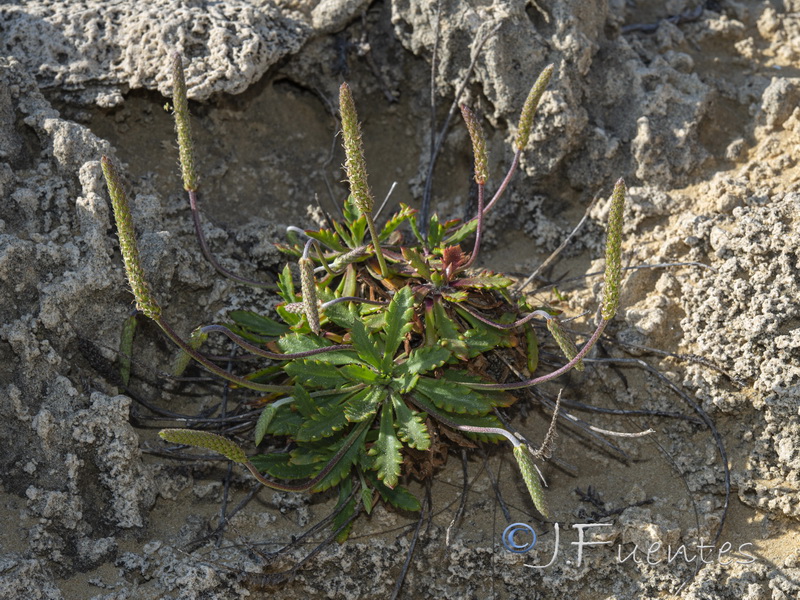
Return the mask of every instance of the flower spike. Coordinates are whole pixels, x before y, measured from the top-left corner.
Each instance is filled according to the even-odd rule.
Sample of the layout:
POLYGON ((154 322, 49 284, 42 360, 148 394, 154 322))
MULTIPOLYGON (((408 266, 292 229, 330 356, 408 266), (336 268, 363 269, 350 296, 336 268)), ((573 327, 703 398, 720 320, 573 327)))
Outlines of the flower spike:
POLYGON ((101 165, 112 202, 112 206, 117 228, 121 251, 128 280, 132 290, 138 309, 149 318, 158 320, 161 314, 161 309, 151 292, 150 287, 145 278, 136 241, 134 228, 128 198, 116 167, 108 157, 102 156, 101 165))
POLYGON ((344 82, 340 88, 340 109, 342 125, 343 143, 346 156, 345 167, 353 199, 356 205, 362 213, 372 213, 374 199, 368 184, 366 165, 361 136, 361 131, 352 94, 348 85, 344 82))
POLYGON ((181 168, 184 186, 186 191, 196 191, 198 187, 198 178, 196 170, 189 112, 188 107, 187 89, 183 69, 181 55, 175 51, 172 55, 173 97, 175 124, 178 141, 181 168))
POLYGON ((530 91, 522 110, 515 142, 515 146, 518 151, 523 150, 527 144, 531 133, 533 120, 536 111, 545 90, 550 80, 555 67, 551 64, 546 67, 539 76, 530 91))
POLYGON ((240 446, 234 442, 222 436, 206 431, 186 429, 164 429, 159 432, 159 436, 166 441, 179 444, 198 447, 214 451, 224 456, 234 462, 242 464, 248 462, 247 456, 240 446))
POLYGON ((619 179, 616 183, 613 191, 609 216, 606 247, 606 260, 604 292, 601 310, 602 317, 606 322, 614 317, 619 303, 620 286, 622 273, 621 256, 621 248, 623 217, 623 213, 626 191, 624 179, 619 179))
POLYGON ((474 112, 465 105, 461 104, 460 109, 471 138, 474 157, 474 177, 477 184, 484 184, 488 178, 488 163, 485 137, 480 124, 474 112))

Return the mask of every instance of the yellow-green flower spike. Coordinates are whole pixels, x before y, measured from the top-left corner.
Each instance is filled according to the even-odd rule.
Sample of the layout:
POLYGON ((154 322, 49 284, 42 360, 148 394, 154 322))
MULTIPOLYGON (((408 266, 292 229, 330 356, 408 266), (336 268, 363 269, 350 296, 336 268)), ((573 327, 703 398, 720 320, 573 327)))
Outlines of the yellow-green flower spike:
POLYGON ((544 498, 544 492, 531 456, 527 448, 523 443, 513 448, 513 452, 518 464, 523 478, 535 507, 546 518, 550 518, 551 515, 544 498))
POLYGON ((320 323, 318 302, 316 290, 316 283, 314 275, 314 266, 313 262, 310 258, 300 257, 299 262, 301 281, 301 288, 304 308, 308 323, 312 331, 316 334, 320 332, 320 323))
POLYGON ((347 84, 343 83, 340 88, 340 109, 342 125, 343 142, 346 158, 345 167, 352 195, 356 205, 362 213, 371 213, 373 208, 374 200, 368 184, 366 166, 362 143, 360 127, 352 94, 347 84))
POLYGON ((185 191, 197 191, 198 179, 196 170, 187 95, 187 90, 184 75, 181 55, 177 52, 172 55, 173 99, 176 132, 177 134, 182 175, 185 191))
POLYGON ((148 317, 154 320, 159 320, 161 313, 161 308, 152 295, 141 265, 128 198, 115 166, 110 159, 104 156, 100 161, 111 199, 122 254, 127 277, 135 299, 137 308, 148 317))
POLYGON ((622 273, 621 253, 623 214, 626 191, 624 179, 619 179, 615 185, 612 197, 608 223, 606 249, 606 259, 604 292, 601 310, 601 317, 607 321, 614 317, 619 303, 619 297, 622 273))
MULTIPOLYGON (((560 322, 556 317, 547 319, 546 325, 548 329, 566 358, 570 361, 579 353, 573 340, 563 328, 560 322)), ((580 371, 584 371, 584 365, 582 360, 575 363, 575 368, 580 371)))
POLYGON ((248 459, 243 449, 234 442, 224 437, 210 432, 197 430, 183 429, 164 429, 159 432, 159 436, 166 441, 174 443, 198 447, 214 451, 237 463, 247 463, 248 459))
POLYGON ((534 116, 543 94, 548 85, 555 67, 551 64, 544 69, 539 76, 530 91, 522 110, 519 123, 515 144, 516 149, 520 151, 524 149, 529 140, 534 116))
POLYGON ((474 178, 476 183, 480 185, 484 184, 488 178, 488 162, 485 137, 481 126, 475 114, 465 105, 461 105, 460 109, 470 135, 474 157, 474 178))

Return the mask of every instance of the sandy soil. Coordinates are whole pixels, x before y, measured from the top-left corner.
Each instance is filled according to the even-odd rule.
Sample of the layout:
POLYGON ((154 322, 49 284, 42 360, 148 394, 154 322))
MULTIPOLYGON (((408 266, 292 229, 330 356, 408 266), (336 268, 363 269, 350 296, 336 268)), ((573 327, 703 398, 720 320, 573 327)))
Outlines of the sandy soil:
MULTIPOLYGON (((175 423, 119 393, 117 345, 132 300, 125 282, 98 158, 107 153, 125 165, 146 268, 170 321, 183 333, 238 308, 268 310, 276 297, 222 280, 200 255, 181 188, 168 101, 168 50, 185 53, 202 179, 201 199, 208 239, 224 266, 243 275, 269 279, 284 263, 271 242, 283 240, 285 225, 309 226, 344 197, 333 107, 339 82, 349 80, 358 102, 372 184, 380 197, 397 181, 389 207, 403 201, 418 207, 430 158, 431 57, 436 39, 436 3, 417 0, 352 0, 198 3, 177 8, 165 0, 142 7, 126 0, 112 5, 88 1, 76 3, 30 2, 0 7, 0 428, 0 598, 358 598, 392 596, 413 542, 417 541, 398 597, 791 599, 800 591, 800 143, 800 3, 784 2, 442 0, 435 75, 436 116, 440 124, 470 63, 471 45, 493 27, 462 100, 481 111, 488 134, 495 186, 508 163, 518 110, 541 67, 554 62, 557 73, 542 103, 534 137, 509 194, 491 218, 483 265, 524 277, 554 250, 580 219, 595 194, 605 199, 618 176, 627 180, 625 263, 633 267, 626 279, 620 313, 585 373, 574 373, 516 403, 513 424, 531 438, 542 439, 550 416, 541 404, 563 387, 565 399, 607 409, 651 411, 646 415, 613 415, 568 408, 569 413, 602 429, 635 432, 652 427, 657 433, 643 438, 591 437, 562 420, 552 459, 542 465, 555 518, 539 520, 507 452, 489 447, 463 457, 456 451, 427 487, 412 480, 409 487, 432 501, 417 536, 417 516, 379 509, 357 521, 349 542, 327 546, 279 585, 271 575, 296 565, 326 536, 326 530, 279 555, 275 553, 332 511, 334 498, 258 490, 244 473, 221 461, 168 459, 156 432, 175 423), (528 523, 540 537, 531 552, 516 555, 503 548, 501 534, 509 522, 528 523), (579 524, 603 523, 589 533, 578 562, 579 524), (726 511, 725 462, 730 470, 731 491, 726 511), (713 420, 725 457, 714 435, 702 415, 713 420)), ((167 382, 159 373, 174 351, 154 327, 141 320, 134 352, 132 395, 174 413, 195 415, 218 408, 224 395, 217 384, 167 382)), ((567 251, 545 274, 564 296, 560 306, 574 316, 595 310, 599 279, 583 275, 601 270, 606 200, 601 199, 567 251)), ((470 214, 470 152, 466 129, 455 123, 434 172, 433 205, 448 217, 470 214)), ((537 281, 539 298, 554 302, 551 283, 537 281)), ((230 395, 229 411, 251 397, 230 395)), ((573 322, 577 332, 589 329, 586 315, 573 322)))

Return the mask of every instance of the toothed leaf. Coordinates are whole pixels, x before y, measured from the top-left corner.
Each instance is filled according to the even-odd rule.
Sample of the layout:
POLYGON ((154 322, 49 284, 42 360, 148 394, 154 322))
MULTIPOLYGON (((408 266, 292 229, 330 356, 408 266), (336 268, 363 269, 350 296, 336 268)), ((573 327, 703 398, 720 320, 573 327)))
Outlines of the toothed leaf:
POLYGON ((384 369, 388 369, 392 363, 396 352, 406 334, 412 328, 413 302, 413 293, 410 287, 403 287, 393 297, 386 311, 386 326, 384 332, 384 355, 382 363, 384 369))
POLYGON ((297 359, 290 362, 284 366, 285 372, 296 379, 298 383, 314 387, 331 388, 335 388, 344 384, 346 380, 341 374, 335 365, 329 363, 316 360, 302 359, 297 359))
POLYGON ((347 424, 344 411, 341 405, 327 407, 320 407, 311 417, 304 420, 303 424, 297 431, 294 437, 296 441, 301 442, 317 441, 331 436, 337 432, 342 430, 347 424))
POLYGON ((395 413, 395 421, 397 425, 399 438, 411 447, 423 451, 429 449, 430 445, 430 436, 425 421, 425 414, 413 411, 408 407, 400 396, 396 394, 392 394, 392 401, 395 413))
POLYGON ((401 251, 403 256, 406 260, 415 270, 419 276, 429 281, 431 277, 431 271, 429 266, 416 249, 403 247, 401 251))
POLYGON ((349 435, 338 443, 331 447, 330 454, 317 471, 321 470, 334 456, 343 446, 353 440, 352 444, 342 457, 323 480, 312 489, 313 492, 319 492, 330 488, 338 484, 346 477, 350 474, 353 465, 358 458, 360 452, 364 445, 364 440, 372 420, 368 420, 353 428, 349 435))
POLYGON ((411 351, 406 361, 396 366, 393 373, 397 376, 422 374, 432 370, 441 366, 449 359, 451 354, 450 350, 441 346, 430 346, 417 348, 411 351))
POLYGON ((374 367, 381 368, 382 357, 375 341, 370 337, 365 325, 355 313, 355 307, 350 309, 353 316, 352 325, 350 329, 352 343, 358 354, 362 359, 374 367))
POLYGON ((273 403, 265 406, 260 415, 256 423, 254 434, 255 445, 259 445, 268 431, 268 428, 275 415, 277 410, 273 403))
POLYGON ((358 383, 364 383, 372 385, 386 383, 389 381, 384 377, 377 373, 372 369, 364 365, 350 364, 341 367, 339 371, 346 379, 358 383))
POLYGON ((352 422, 360 422, 374 415, 380 405, 386 397, 388 392, 384 386, 374 386, 358 392, 351 397, 344 405, 344 413, 347 419, 352 422))
POLYGON ((487 271, 473 277, 464 278, 454 281, 451 285, 458 288, 466 288, 464 287, 483 289, 502 289, 511 285, 513 281, 507 277, 487 271))
POLYGON ((410 219, 417 211, 404 204, 400 204, 400 210, 391 217, 384 226, 379 236, 379 241, 382 242, 386 241, 392 232, 396 230, 403 222, 410 219))
POLYGON ((239 326, 253 333, 264 336, 271 337, 278 337, 288 332, 289 328, 286 325, 252 311, 237 310, 229 313, 229 317, 239 326))
POLYGON ((417 498, 403 486, 397 486, 393 489, 386 486, 371 473, 364 474, 368 477, 383 500, 388 504, 398 509, 407 511, 416 512, 420 510, 421 506, 417 498))
POLYGON ((477 229, 477 219, 473 219, 464 224, 455 232, 446 239, 444 243, 445 246, 449 246, 458 244, 475 233, 477 229))
POLYGON ((328 229, 322 229, 317 231, 311 230, 304 231, 309 237, 318 241, 324 246, 337 252, 343 252, 347 250, 347 247, 342 244, 340 239, 336 232, 328 229))
POLYGON ((421 377, 414 389, 415 395, 422 395, 443 410, 452 413, 485 414, 491 411, 492 403, 488 398, 476 391, 459 384, 442 379, 433 379, 421 377))
POLYGON ((402 445, 395 433, 392 417, 392 410, 386 405, 381 412, 380 428, 377 440, 370 450, 368 454, 375 457, 374 467, 377 471, 377 476, 388 488, 394 488, 398 482, 402 460, 401 451, 402 445))

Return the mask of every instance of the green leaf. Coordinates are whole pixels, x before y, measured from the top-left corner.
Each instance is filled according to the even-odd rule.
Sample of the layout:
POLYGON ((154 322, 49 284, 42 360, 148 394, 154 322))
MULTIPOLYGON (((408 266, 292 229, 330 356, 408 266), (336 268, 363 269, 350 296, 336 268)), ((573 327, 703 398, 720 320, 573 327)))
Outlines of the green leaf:
POLYGON ((387 379, 374 371, 373 369, 367 366, 358 364, 350 364, 340 367, 339 372, 348 380, 358 383, 363 383, 373 385, 387 383, 387 379))
MULTIPOLYGON (((172 374, 177 377, 181 376, 191 361, 191 357, 188 353, 181 349, 173 360, 172 369, 172 374)), ((196 327, 191 333, 187 343, 193 350, 199 350, 208 337, 208 334, 202 332, 202 327, 196 327)))
MULTIPOLYGON (((313 335, 314 334, 301 335, 292 333, 282 337, 277 343, 283 351, 287 353, 294 353, 307 351, 325 347, 331 345, 328 341, 313 335)), ((318 354, 313 357, 316 362, 332 364, 333 365, 356 364, 362 364, 355 352, 349 351, 333 351, 333 352, 318 354)))
POLYGON ((428 232, 428 244, 430 248, 436 248, 440 247, 445 230, 440 223, 438 215, 435 214, 430 217, 428 232))
POLYGON ((298 359, 290 362, 284 366, 284 371, 289 375, 295 378, 297 382, 306 385, 316 388, 335 388, 340 386, 346 381, 335 365, 318 360, 298 359))
POLYGON ((386 312, 386 326, 384 332, 385 347, 382 365, 385 371, 390 368, 396 352, 406 334, 412 328, 413 304, 413 291, 407 286, 396 292, 389 305, 386 312))
POLYGON ((254 437, 255 445, 259 445, 267 432, 268 428, 278 409, 272 404, 268 404, 263 409, 255 425, 254 437))
POLYGON ((337 287, 336 296, 340 297, 353 296, 357 296, 357 282, 358 284, 357 272, 352 264, 348 264, 344 271, 344 275, 341 279, 340 283, 337 287))
MULTIPOLYGON (((364 445, 364 442, 371 420, 367 420, 352 429, 349 435, 338 443, 330 447, 330 455, 328 460, 332 459, 342 446, 348 443, 353 439, 352 444, 342 457, 323 480, 312 489, 313 492, 320 492, 336 485, 348 476, 364 445)), ((319 467, 318 471, 325 467, 324 465, 319 467)))
POLYGON ((304 232, 311 238, 317 240, 326 247, 337 252, 343 252, 348 249, 341 242, 338 235, 334 231, 326 229, 322 229, 317 231, 307 230, 304 232))
POLYGON ((441 291, 442 297, 451 302, 456 303, 462 302, 468 298, 469 296, 467 292, 463 290, 451 291, 445 289, 441 291))
POLYGON ((430 346, 426 347, 420 347, 411 351, 406 361, 396 366, 394 370, 394 374, 399 375, 411 374, 410 375, 422 374, 441 366, 449 359, 451 354, 450 350, 441 346, 430 346))
POLYGON ((360 495, 361 495, 362 504, 364 505, 365 511, 368 515, 371 513, 373 506, 373 490, 366 486, 362 488, 360 495))
POLYGON ((459 279, 450 284, 454 287, 466 287, 484 289, 501 289, 510 286, 514 281, 502 275, 493 273, 489 271, 485 271, 477 276, 459 279))
POLYGON ((476 232, 477 228, 477 219, 469 221, 461 226, 460 228, 446 239, 443 245, 446 246, 450 246, 458 244, 476 232))
POLYGON ((406 405, 404 400, 397 394, 392 393, 392 401, 395 413, 395 420, 398 430, 399 438, 413 448, 420 450, 427 450, 430 446, 430 436, 426 425, 424 421, 426 414, 413 411, 406 405))
POLYGON ((298 442, 308 442, 317 441, 329 437, 342 429, 348 424, 342 404, 326 407, 320 407, 313 415, 306 419, 302 425, 297 431, 293 438, 298 442))
POLYGON ((384 502, 398 509, 415 512, 420 510, 421 506, 417 498, 403 486, 397 486, 393 489, 386 486, 371 473, 367 472, 365 474, 379 493, 384 502))
POLYGON ((352 526, 352 521, 348 522, 355 513, 356 499, 351 497, 352 491, 352 479, 346 479, 340 485, 338 490, 339 494, 337 504, 334 510, 335 515, 332 521, 332 527, 334 531, 342 529, 336 536, 337 543, 344 543, 349 536, 352 526))
POLYGON ((272 435, 281 436, 293 436, 298 429, 305 421, 304 417, 299 413, 290 409, 289 405, 282 405, 277 410, 275 415, 267 426, 266 431, 272 435))
POLYGON ((418 374, 404 373, 399 376, 394 377, 390 383, 390 386, 401 394, 407 393, 413 389, 419 378, 418 374))
POLYGON ((344 413, 347 419, 352 422, 360 422, 374 415, 380 405, 385 399, 388 393, 387 389, 383 386, 373 386, 355 393, 344 405, 344 413))
MULTIPOLYGON (((486 383, 485 379, 461 369, 445 369, 442 374, 442 380, 454 383, 460 386, 467 383, 486 383)), ((513 395, 505 391, 499 390, 480 390, 479 392, 482 397, 494 407, 498 406, 507 407, 514 403, 516 399, 513 395)))
POLYGON ((361 358, 375 368, 381 368, 381 353, 374 340, 370 337, 369 332, 357 313, 356 309, 353 305, 350 310, 353 317, 352 325, 350 329, 352 343, 361 358))
POLYGON ((306 479, 312 477, 314 473, 318 468, 315 464, 311 463, 307 464, 298 464, 292 462, 293 456, 289 453, 272 453, 252 456, 250 461, 260 472, 265 473, 277 479, 290 480, 306 479))
POLYGON ((538 338, 533 328, 530 323, 525 323, 526 346, 527 366, 530 373, 534 374, 538 366, 539 355, 538 338))
POLYGON ((409 219, 409 223, 411 227, 413 233, 416 239, 420 245, 424 245, 425 241, 420 231, 419 222, 419 215, 418 213, 414 215, 414 217, 409 219))
POLYGON ((289 329, 286 325, 252 311, 237 310, 229 313, 229 317, 238 325, 245 329, 257 334, 269 337, 278 337, 286 333, 289 329))
POLYGON ((400 206, 400 210, 391 217, 384 226, 379 236, 379 241, 383 242, 388 239, 391 233, 405 221, 414 215, 417 211, 401 203, 400 206))
POLYGON ((354 243, 350 233, 346 227, 341 224, 337 221, 334 221, 333 224, 336 231, 339 235, 344 241, 348 248, 354 248, 358 245, 354 243))
POLYGON ((395 434, 392 416, 392 409, 388 406, 384 406, 381 415, 380 428, 378 438, 375 443, 369 451, 369 455, 376 457, 374 466, 376 467, 378 479, 382 480, 387 487, 394 488, 398 482, 402 460, 401 451, 402 445, 395 434))
POLYGON ((405 248, 404 246, 401 250, 403 256, 406 260, 415 270, 419 276, 427 280, 431 280, 431 270, 428 264, 419 253, 418 251, 412 248, 405 248))
POLYGON ((301 386, 296 384, 294 387, 293 399, 292 403, 304 418, 309 418, 317 414, 317 407, 307 391, 301 386))
POLYGON ((442 379, 432 379, 422 376, 414 389, 414 393, 425 397, 438 407, 448 412, 462 414, 466 413, 479 415, 489 413, 493 405, 491 401, 477 391, 462 385, 442 379))
POLYGON ((454 355, 460 359, 465 360, 469 357, 469 350, 463 336, 458 330, 456 325, 448 315, 440 302, 435 302, 433 306, 433 316, 436 329, 440 339, 439 342, 442 346, 451 350, 454 355))
POLYGON ((292 275, 291 270, 288 263, 287 263, 278 278, 278 282, 279 294, 285 302, 290 303, 295 302, 296 300, 292 275))

